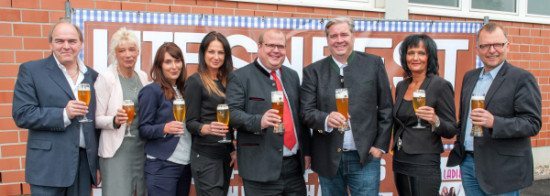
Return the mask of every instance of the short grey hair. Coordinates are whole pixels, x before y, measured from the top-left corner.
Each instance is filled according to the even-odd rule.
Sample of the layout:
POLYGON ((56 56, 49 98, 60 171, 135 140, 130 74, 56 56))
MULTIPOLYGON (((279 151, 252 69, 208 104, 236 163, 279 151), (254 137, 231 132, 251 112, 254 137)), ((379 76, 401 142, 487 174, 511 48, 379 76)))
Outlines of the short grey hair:
POLYGON ((330 20, 329 21, 326 25, 325 28, 325 33, 327 37, 329 33, 328 31, 333 25, 343 23, 347 23, 350 29, 350 32, 353 33, 354 33, 354 23, 352 19, 348 17, 343 16, 337 17, 330 20))
POLYGON ((136 48, 137 48, 138 52, 141 51, 140 44, 137 37, 129 30, 128 31, 126 27, 122 27, 113 34, 111 40, 109 48, 109 52, 108 56, 109 58, 109 62, 110 66, 112 64, 117 65, 118 63, 116 57, 116 48, 122 44, 122 43, 126 43, 135 44, 136 48))
POLYGON ((77 31, 79 39, 79 41, 83 43, 84 42, 83 38, 83 34, 81 30, 69 20, 67 19, 61 19, 61 20, 53 25, 49 32, 48 37, 48 42, 51 43, 52 43, 53 39, 53 32, 59 24, 68 24, 75 28, 76 32, 77 31))

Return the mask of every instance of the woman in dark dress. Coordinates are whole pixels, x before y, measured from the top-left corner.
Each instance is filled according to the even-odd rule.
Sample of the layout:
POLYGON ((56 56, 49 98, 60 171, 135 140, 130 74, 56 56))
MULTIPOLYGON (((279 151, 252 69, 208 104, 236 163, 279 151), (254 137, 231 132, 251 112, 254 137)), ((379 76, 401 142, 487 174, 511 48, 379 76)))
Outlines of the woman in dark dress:
POLYGON ((415 34, 407 37, 403 42, 400 49, 401 63, 405 73, 404 80, 398 83, 396 87, 396 98, 393 113, 394 118, 393 171, 398 194, 402 196, 437 196, 441 185, 440 154, 444 151, 441 137, 452 138, 456 133, 455 104, 453 87, 449 82, 438 76, 438 68, 437 47, 434 41, 428 36, 424 34, 415 34), (420 89, 425 91, 425 106, 418 107, 415 113, 413 106, 413 93, 420 89), (423 128, 416 128, 419 121, 423 128))
POLYGON ((193 74, 187 81, 185 89, 186 99, 188 105, 187 110, 187 127, 193 138, 191 157, 191 167, 196 191, 198 196, 207 195, 227 195, 233 164, 236 159, 236 153, 231 142, 232 135, 229 131, 229 127, 217 121, 216 117, 217 105, 225 103, 225 91, 227 83, 227 78, 229 74, 233 69, 231 49, 226 38, 220 33, 213 31, 205 36, 200 45, 199 52, 199 64, 197 73, 193 74), (222 141, 225 136, 229 140, 222 141))

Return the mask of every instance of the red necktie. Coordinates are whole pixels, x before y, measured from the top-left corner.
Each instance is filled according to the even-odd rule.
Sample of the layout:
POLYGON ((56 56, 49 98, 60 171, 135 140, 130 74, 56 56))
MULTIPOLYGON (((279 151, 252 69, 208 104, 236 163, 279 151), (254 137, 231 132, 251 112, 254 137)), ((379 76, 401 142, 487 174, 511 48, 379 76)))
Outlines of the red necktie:
MULTIPOLYGON (((284 105, 283 118, 282 120, 284 125, 284 146, 291 150, 295 146, 296 142, 296 140, 294 130, 294 125, 289 104, 287 100, 286 95, 284 95, 283 98, 284 105)), ((272 71, 271 74, 276 84, 276 87, 278 91, 283 91, 284 93, 283 88, 281 82, 277 76, 275 71, 272 71)))

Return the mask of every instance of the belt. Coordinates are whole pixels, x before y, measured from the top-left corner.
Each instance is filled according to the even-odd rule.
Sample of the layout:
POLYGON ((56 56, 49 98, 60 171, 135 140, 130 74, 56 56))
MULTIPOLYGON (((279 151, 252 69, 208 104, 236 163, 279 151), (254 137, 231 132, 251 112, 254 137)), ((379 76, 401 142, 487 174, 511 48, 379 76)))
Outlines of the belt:
POLYGON ((474 152, 472 151, 465 151, 466 155, 470 155, 470 156, 474 157, 474 152))
POLYGON ((290 156, 285 156, 284 155, 283 160, 286 160, 295 159, 297 155, 292 155, 290 156))
POLYGON ((357 150, 343 148, 342 151, 345 152, 355 151, 357 150))

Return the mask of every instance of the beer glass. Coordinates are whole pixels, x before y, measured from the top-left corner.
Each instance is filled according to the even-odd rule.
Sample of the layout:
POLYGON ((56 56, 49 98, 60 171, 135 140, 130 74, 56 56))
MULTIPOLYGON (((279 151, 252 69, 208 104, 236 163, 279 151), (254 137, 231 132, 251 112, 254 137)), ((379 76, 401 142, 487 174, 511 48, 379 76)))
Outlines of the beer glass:
MULTIPOLYGON (((184 123, 184 130, 185 128, 185 122, 186 110, 185 101, 182 99, 178 98, 173 101, 173 111, 174 117, 176 121, 184 123)), ((179 137, 181 135, 175 135, 175 137, 179 137)))
POLYGON ((346 131, 350 129, 349 124, 349 99, 348 92, 347 88, 339 88, 335 90, 335 94, 337 110, 340 113, 346 118, 345 123, 341 126, 339 130, 342 132, 346 131))
MULTIPOLYGON (((413 107, 416 114, 418 108, 426 105, 426 95, 424 90, 420 89, 419 89, 413 92, 413 107)), ((421 129, 422 128, 426 128, 425 126, 421 125, 421 120, 417 115, 417 126, 416 124, 413 128, 421 129)))
MULTIPOLYGON (((230 118, 230 114, 229 109, 227 104, 218 104, 217 107, 216 115, 217 119, 218 122, 228 126, 230 118)), ((220 140, 217 142, 222 143, 229 143, 232 141, 227 138, 227 132, 224 137, 220 140)))
POLYGON ((135 111, 134 102, 131 100, 125 100, 123 101, 123 105, 122 107, 126 114, 128 118, 127 123, 126 121, 126 126, 125 133, 126 131, 125 137, 133 137, 135 136, 130 133, 131 123, 133 122, 135 115, 135 111))
MULTIPOLYGON (((473 110, 477 108, 483 108, 485 107, 484 100, 485 97, 482 95, 475 95, 471 97, 471 110, 473 110)), ((473 125, 472 128, 471 132, 471 136, 476 137, 483 137, 483 131, 481 126, 473 125)))
MULTIPOLYGON (((77 87, 78 93, 78 97, 77 95, 78 100, 84 102, 88 107, 91 99, 91 89, 89 84, 87 83, 80 83, 77 87)), ((82 123, 85 122, 93 122, 93 120, 87 118, 85 114, 82 118, 78 121, 82 123)))
MULTIPOLYGON (((283 91, 272 91, 271 94, 272 109, 278 110, 278 114, 280 118, 283 119, 284 101, 284 97, 283 91)), ((284 132, 284 128, 282 120, 281 121, 281 123, 277 123, 274 127, 274 133, 281 134, 285 133, 284 132)))

